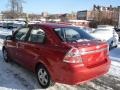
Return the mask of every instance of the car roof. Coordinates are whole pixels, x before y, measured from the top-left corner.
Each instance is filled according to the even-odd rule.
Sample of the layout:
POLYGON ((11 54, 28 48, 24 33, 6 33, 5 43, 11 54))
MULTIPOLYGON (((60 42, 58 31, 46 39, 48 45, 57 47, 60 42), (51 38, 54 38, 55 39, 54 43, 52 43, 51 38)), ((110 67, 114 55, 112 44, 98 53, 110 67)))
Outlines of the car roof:
POLYGON ((49 28, 54 28, 52 29, 57 28, 68 27, 72 27, 72 26, 64 24, 51 23, 40 23, 38 24, 29 24, 28 26, 32 27, 36 26, 40 27, 38 26, 41 26, 49 28))

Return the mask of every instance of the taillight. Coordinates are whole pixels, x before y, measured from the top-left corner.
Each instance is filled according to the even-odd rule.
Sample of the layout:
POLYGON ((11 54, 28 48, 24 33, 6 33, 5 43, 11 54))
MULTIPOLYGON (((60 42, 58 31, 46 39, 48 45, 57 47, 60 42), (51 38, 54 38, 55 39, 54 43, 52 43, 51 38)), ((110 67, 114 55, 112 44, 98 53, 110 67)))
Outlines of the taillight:
POLYGON ((82 60, 80 52, 77 48, 72 48, 65 56, 63 62, 70 63, 82 63, 82 60))

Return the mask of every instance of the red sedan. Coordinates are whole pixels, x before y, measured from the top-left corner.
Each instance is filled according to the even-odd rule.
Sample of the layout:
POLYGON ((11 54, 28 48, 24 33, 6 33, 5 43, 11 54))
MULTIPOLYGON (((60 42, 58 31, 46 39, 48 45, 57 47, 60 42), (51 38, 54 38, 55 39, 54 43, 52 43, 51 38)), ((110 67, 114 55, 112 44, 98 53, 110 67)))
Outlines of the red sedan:
POLYGON ((28 69, 34 72, 35 72, 36 75, 39 83, 42 88, 46 88, 55 83, 52 82, 55 82, 73 85, 82 83, 83 82, 93 79, 107 73, 110 67, 109 52, 107 43, 96 40, 91 36, 82 30, 76 27, 66 25, 58 24, 32 24, 34 25, 29 25, 16 31, 12 36, 7 36, 5 42, 4 40, 3 53, 4 59, 6 62, 10 62, 12 60, 22 65, 28 69))

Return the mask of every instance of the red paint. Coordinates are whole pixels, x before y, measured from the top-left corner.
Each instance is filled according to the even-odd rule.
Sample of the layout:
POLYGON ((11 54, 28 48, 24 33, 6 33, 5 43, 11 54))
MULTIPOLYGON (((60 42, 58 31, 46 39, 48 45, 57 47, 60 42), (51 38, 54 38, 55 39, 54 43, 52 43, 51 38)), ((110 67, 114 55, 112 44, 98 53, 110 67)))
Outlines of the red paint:
POLYGON ((53 30, 53 28, 64 27, 69 27, 65 25, 47 24, 41 24, 39 25, 30 25, 30 28, 37 26, 43 29, 46 33, 47 39, 45 43, 43 44, 36 43, 32 43, 27 41, 6 40, 4 45, 8 52, 11 58, 20 64, 33 71, 34 73, 35 71, 35 65, 36 67, 37 63, 41 63, 45 65, 45 66, 48 70, 50 74, 52 79, 56 82, 67 84, 78 84, 82 82, 96 78, 108 72, 108 71, 110 67, 110 61, 108 55, 109 51, 107 49, 108 45, 105 43, 100 41, 94 40, 88 41, 84 41, 77 43, 72 43, 62 42, 53 30), (72 54, 76 53, 76 56, 72 57, 69 54, 73 53, 72 54), (87 46, 88 42, 91 45, 87 46), (96 48, 96 46, 99 46, 99 48, 96 48), (87 52, 92 52, 90 53, 85 53, 87 52), (18 47, 16 46, 18 43, 18 47), (101 49, 106 49, 104 50, 101 49))

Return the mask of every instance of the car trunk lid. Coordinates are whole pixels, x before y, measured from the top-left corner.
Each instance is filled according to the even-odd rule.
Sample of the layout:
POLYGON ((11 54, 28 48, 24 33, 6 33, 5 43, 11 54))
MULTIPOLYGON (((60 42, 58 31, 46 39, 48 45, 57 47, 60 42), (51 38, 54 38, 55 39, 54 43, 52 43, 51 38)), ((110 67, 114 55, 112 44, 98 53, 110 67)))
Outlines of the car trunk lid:
POLYGON ((106 62, 106 61, 108 57, 108 47, 107 43, 96 40, 90 40, 86 41, 76 42, 72 42, 66 43, 69 45, 73 47, 78 48, 79 52, 80 50, 81 56, 80 57, 82 58, 83 64, 87 67, 92 67, 100 65, 106 62))

